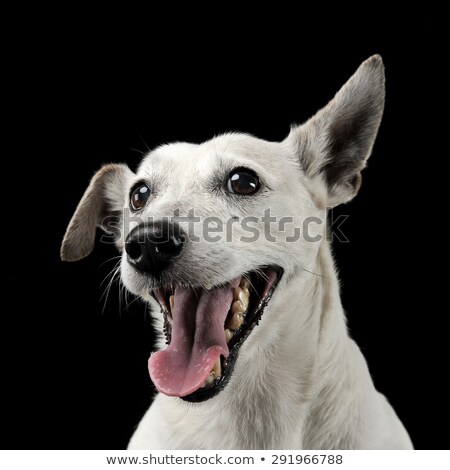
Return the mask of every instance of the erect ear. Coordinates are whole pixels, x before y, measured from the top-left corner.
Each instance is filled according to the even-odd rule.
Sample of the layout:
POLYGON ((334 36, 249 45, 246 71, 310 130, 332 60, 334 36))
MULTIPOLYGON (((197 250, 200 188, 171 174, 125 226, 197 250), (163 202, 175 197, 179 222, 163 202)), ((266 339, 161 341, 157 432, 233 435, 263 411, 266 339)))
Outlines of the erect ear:
POLYGON ((380 55, 374 55, 360 65, 356 72, 325 107, 303 125, 293 128, 286 141, 294 146, 306 175, 313 179, 319 178, 325 183, 328 197, 327 206, 334 206, 351 200, 357 193, 361 183, 361 173, 371 152, 380 123, 384 107, 385 91, 384 67, 380 55))
POLYGON ((61 260, 66 261, 77 261, 89 255, 93 250, 95 239, 96 227, 106 228, 105 221, 108 217, 121 215, 123 210, 126 190, 128 182, 135 174, 124 164, 109 164, 104 166, 95 174, 83 196, 67 228, 61 247, 61 260))

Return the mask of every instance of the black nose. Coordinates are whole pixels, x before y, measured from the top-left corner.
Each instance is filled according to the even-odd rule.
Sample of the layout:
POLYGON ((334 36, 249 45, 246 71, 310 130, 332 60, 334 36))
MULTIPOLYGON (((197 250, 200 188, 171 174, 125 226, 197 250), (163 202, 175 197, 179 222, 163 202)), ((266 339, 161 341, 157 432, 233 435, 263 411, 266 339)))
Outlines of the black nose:
POLYGON ((186 238, 184 233, 178 224, 165 221, 150 224, 140 225, 134 228, 128 236, 125 245, 125 250, 128 256, 128 261, 136 268, 147 273, 158 274, 164 270, 171 262, 175 258, 181 255, 186 238))

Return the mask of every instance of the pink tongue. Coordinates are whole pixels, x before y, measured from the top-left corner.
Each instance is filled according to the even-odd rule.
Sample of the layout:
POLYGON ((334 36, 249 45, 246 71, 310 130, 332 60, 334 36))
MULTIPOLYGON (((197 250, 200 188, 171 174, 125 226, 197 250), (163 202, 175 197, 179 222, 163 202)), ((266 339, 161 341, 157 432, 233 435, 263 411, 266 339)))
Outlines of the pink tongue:
POLYGON ((221 355, 228 357, 229 352, 224 333, 224 325, 233 297, 233 288, 239 285, 240 277, 225 287, 208 291, 195 291, 191 288, 181 287, 176 287, 174 297, 173 317, 171 343, 165 350, 156 352, 151 355, 148 363, 151 379, 159 391, 170 396, 185 396, 199 389, 203 384, 217 359, 221 355))

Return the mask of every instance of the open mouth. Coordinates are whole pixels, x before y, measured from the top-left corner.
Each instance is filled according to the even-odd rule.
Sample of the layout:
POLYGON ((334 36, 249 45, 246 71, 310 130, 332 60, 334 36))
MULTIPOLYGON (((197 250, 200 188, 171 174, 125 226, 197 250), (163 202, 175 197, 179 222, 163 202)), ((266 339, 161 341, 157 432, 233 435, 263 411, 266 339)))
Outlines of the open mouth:
POLYGON ((232 374, 239 350, 259 321, 283 273, 280 267, 263 267, 209 290, 192 287, 176 285, 167 285, 153 290, 152 295, 159 302, 164 318, 164 331, 168 347, 164 350, 153 353, 149 360, 149 370, 153 383, 160 392, 170 396, 176 396, 191 402, 201 402, 213 397, 226 386, 232 374))

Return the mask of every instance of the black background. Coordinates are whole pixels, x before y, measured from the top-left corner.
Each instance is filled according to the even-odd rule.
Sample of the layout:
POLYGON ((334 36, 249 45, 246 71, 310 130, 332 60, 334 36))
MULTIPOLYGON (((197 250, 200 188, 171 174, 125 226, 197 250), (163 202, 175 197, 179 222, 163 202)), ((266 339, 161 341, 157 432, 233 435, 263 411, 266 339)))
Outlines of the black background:
POLYGON ((152 345, 152 326, 143 304, 130 297, 128 309, 115 282, 106 299, 101 297, 107 285, 101 283, 114 266, 115 249, 98 243, 90 258, 69 265, 59 261, 59 247, 67 224, 93 173, 105 162, 127 162, 133 170, 148 147, 175 140, 200 142, 224 131, 244 131, 269 140, 284 139, 291 123, 304 121, 328 101, 364 59, 377 52, 384 57, 387 79, 387 102, 381 130, 358 197, 337 212, 351 214, 344 228, 351 243, 334 245, 342 286, 342 295, 351 333, 367 358, 376 387, 387 396, 410 433, 416 448, 431 449, 448 447, 447 437, 435 429, 448 411, 448 394, 443 379, 448 356, 446 343, 447 311, 438 301, 440 275, 432 266, 445 246, 431 230, 440 224, 430 216, 440 198, 430 142, 434 131, 433 111, 438 108, 437 77, 441 72, 434 55, 439 46, 437 25, 423 14, 423 19, 389 28, 385 25, 340 28, 325 40, 323 24, 303 35, 304 27, 279 24, 275 19, 253 20, 253 29, 236 20, 226 26, 183 23, 171 24, 166 17, 152 17, 146 28, 141 22, 129 37, 121 22, 87 15, 71 26, 64 21, 40 27, 12 57, 11 86, 3 90, 12 103, 9 119, 13 149, 8 155, 5 182, 7 216, 12 215, 13 224, 5 223, 6 289, 1 320, 2 396, 2 448, 124 448, 136 424, 150 403, 153 390, 147 372, 147 361, 152 345))

